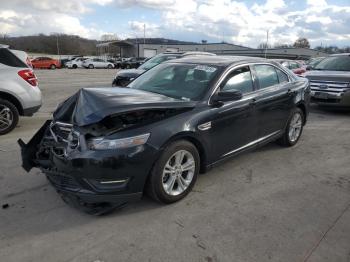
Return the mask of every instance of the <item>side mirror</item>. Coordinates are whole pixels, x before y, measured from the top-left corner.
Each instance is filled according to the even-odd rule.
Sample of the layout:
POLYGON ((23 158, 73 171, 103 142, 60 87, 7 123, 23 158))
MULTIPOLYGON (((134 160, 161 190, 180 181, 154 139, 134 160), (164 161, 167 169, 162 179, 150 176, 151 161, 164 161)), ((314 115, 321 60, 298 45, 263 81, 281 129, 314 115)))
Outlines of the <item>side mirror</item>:
POLYGON ((241 99, 243 95, 242 94, 240 91, 236 90, 232 90, 228 91, 220 91, 215 95, 213 96, 212 101, 212 102, 217 103, 231 101, 236 101, 241 99))
POLYGON ((309 65, 307 65, 306 68, 307 71, 312 70, 312 67, 309 65))

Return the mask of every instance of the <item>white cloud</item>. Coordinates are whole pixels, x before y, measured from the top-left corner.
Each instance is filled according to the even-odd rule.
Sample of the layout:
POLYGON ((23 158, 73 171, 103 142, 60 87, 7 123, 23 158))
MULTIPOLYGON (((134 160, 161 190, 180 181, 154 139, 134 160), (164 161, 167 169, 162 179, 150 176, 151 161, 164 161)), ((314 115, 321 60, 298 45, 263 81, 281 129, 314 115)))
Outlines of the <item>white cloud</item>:
POLYGON ((312 6, 323 6, 323 7, 328 5, 326 1, 324 0, 307 0, 307 5, 312 6))
POLYGON ((144 31, 147 32, 146 37, 158 37, 160 33, 159 28, 160 30, 160 26, 156 24, 142 22, 140 21, 129 21, 128 24, 132 32, 129 36, 130 37, 143 37, 144 35, 144 31))
POLYGON ((5 10, 0 12, 0 33, 4 34, 15 35, 26 35, 42 33, 46 34, 57 33, 73 34, 88 38, 94 38, 99 37, 103 32, 95 28, 89 28, 81 25, 79 18, 71 15, 51 12, 47 13, 33 13, 29 14, 25 13, 15 12, 11 10, 5 10))
POLYGON ((143 24, 146 23, 146 37, 165 37, 171 33, 176 31, 178 36, 195 34, 216 41, 221 41, 224 34, 225 40, 239 44, 255 47, 261 42, 265 41, 266 30, 269 30, 271 43, 283 43, 292 44, 298 36, 310 38, 311 43, 316 44, 335 41, 350 42, 350 4, 346 6, 335 5, 323 0, 306 0, 306 6, 303 10, 298 7, 298 3, 281 0, 268 0, 249 6, 245 1, 231 0, 69 0, 10 0, 1 2, 0 21, 0 33, 6 33, 14 35, 59 32, 70 34, 76 34, 91 38, 97 38, 104 33, 102 29, 103 23, 87 26, 82 24, 82 18, 91 14, 97 5, 116 9, 125 8, 132 11, 135 7, 156 10, 160 15, 161 24, 155 24, 150 17, 146 17, 149 12, 139 14, 139 18, 128 21, 121 21, 121 29, 126 23, 130 31, 115 32, 120 36, 137 37, 143 37, 143 24))
POLYGON ((82 1, 78 0, 54 0, 12 0, 1 3, 2 9, 0 12, 0 33, 12 35, 26 35, 42 33, 46 34, 55 33, 55 32, 59 33, 74 34, 89 38, 98 38, 104 32, 96 27, 89 27, 81 25, 81 16, 89 13, 93 11, 90 4, 106 5, 114 0, 86 0, 82 1))
MULTIPOLYGON (((232 42, 255 47, 261 42, 265 41, 266 31, 269 30, 271 43, 280 43, 291 44, 299 37, 308 37, 312 43, 318 44, 324 39, 324 43, 333 39, 342 39, 343 43, 347 39, 350 45, 349 27, 350 17, 350 5, 346 7, 331 5, 323 0, 308 0, 306 9, 299 11, 294 11, 288 6, 289 2, 281 0, 268 0, 261 4, 255 4, 250 7, 243 2, 224 0, 204 0, 200 1, 187 1, 187 9, 175 8, 168 8, 162 11, 165 30, 161 33, 166 33, 167 30, 180 30, 192 32, 199 32, 213 39, 221 40, 223 35, 232 42)), ((156 8, 155 4, 152 8, 156 8)))

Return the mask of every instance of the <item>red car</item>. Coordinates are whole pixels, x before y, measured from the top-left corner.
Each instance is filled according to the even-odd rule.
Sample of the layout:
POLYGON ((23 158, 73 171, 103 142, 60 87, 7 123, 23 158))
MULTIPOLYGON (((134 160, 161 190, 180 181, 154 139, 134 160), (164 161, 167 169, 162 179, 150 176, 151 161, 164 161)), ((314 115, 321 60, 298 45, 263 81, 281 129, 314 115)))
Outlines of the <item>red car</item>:
POLYGON ((305 73, 306 71, 306 66, 301 63, 302 62, 291 60, 279 60, 278 62, 284 66, 285 67, 291 70, 297 75, 301 75, 305 73))
POLYGON ((54 59, 47 57, 38 57, 32 60, 31 61, 33 68, 37 68, 52 69, 60 68, 61 66, 61 64, 59 60, 54 59))

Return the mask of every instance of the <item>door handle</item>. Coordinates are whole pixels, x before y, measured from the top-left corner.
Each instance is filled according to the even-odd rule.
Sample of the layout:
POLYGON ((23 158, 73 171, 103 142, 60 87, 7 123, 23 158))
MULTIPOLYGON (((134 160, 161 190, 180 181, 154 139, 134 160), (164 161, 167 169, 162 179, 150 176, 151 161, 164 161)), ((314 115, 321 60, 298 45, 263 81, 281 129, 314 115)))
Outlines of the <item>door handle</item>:
POLYGON ((254 98, 252 99, 251 100, 249 104, 251 106, 255 106, 257 102, 258 101, 254 98))

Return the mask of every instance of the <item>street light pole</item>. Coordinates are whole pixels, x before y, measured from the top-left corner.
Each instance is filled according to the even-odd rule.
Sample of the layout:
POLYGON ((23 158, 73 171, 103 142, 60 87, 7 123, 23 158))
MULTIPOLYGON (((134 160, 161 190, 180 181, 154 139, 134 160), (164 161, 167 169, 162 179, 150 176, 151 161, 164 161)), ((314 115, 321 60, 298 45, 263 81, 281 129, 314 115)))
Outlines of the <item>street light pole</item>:
POLYGON ((146 24, 144 22, 144 45, 145 43, 145 36, 146 32, 145 34, 146 28, 146 24))
POLYGON ((56 34, 56 39, 57 53, 58 57, 60 55, 59 48, 58 34, 56 34))
POLYGON ((267 30, 267 35, 265 49, 265 58, 266 60, 267 52, 268 42, 269 34, 269 30, 267 30))

